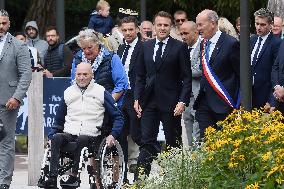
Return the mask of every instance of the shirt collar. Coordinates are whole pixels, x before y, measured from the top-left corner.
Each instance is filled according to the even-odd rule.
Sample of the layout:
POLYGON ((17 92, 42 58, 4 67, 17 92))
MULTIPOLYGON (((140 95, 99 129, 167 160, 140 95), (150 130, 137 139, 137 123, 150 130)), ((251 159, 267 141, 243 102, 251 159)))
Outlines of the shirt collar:
POLYGON ((132 42, 128 44, 125 40, 125 44, 131 46, 129 47, 134 47, 138 41, 138 37, 136 37, 132 42))
POLYGON ((0 42, 5 42, 7 37, 7 33, 8 34, 7 32, 4 36, 0 37, 0 42))
POLYGON ((270 32, 264 36, 258 36, 262 38, 262 41, 265 41, 268 37, 271 32, 270 32))
POLYGON ((215 44, 219 41, 218 40, 220 37, 222 33, 220 30, 216 30, 218 31, 213 35, 211 39, 209 39, 210 42, 214 44, 215 44))
POLYGON ((201 37, 199 35, 198 38, 195 44, 190 47, 190 48, 195 49, 196 48, 198 44, 201 39, 201 37))
MULTIPOLYGON (((166 45, 169 39, 169 37, 168 37, 162 41, 161 42, 164 42, 162 43, 166 45)), ((157 36, 156 39, 156 44, 155 42, 156 46, 160 41, 157 39, 157 36)))

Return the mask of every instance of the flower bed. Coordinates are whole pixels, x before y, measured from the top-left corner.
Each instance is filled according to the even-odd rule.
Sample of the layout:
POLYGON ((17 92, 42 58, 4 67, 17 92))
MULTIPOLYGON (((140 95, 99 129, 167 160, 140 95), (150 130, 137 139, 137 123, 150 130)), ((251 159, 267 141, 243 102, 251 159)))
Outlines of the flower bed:
POLYGON ((206 130, 206 142, 199 146, 189 150, 172 149, 159 155, 157 161, 160 167, 159 171, 153 173, 146 179, 132 186, 132 188, 155 189, 153 188, 170 189, 197 189, 208 188, 212 189, 223 188, 244 188, 248 189, 259 188, 265 188, 269 189, 280 188, 284 188, 284 125, 282 122, 284 119, 280 112, 277 111, 270 114, 265 113, 260 110, 255 110, 248 112, 242 110, 236 110, 231 114, 223 122, 218 122, 218 126, 222 128, 220 132, 211 127, 206 130))

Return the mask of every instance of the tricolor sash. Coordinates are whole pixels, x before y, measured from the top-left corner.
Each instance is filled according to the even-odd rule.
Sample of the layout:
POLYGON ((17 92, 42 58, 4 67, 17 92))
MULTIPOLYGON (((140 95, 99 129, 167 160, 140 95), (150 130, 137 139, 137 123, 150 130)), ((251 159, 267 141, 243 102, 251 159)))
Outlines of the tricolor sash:
POLYGON ((232 98, 225 88, 222 83, 214 72, 210 65, 209 64, 209 60, 206 60, 205 55, 205 46, 206 42, 204 41, 203 45, 202 54, 202 64, 203 72, 207 81, 208 81, 210 85, 213 89, 218 95, 220 97, 230 106, 235 109, 238 109, 240 105, 240 93, 238 92, 237 102, 236 104, 234 103, 232 98))

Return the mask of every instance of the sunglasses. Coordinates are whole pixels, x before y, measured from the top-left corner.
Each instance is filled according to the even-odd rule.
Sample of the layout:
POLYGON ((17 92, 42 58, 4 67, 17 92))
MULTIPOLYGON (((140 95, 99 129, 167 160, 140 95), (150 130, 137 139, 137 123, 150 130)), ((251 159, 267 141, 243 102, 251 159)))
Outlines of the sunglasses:
POLYGON ((175 22, 185 22, 186 19, 176 19, 175 22))

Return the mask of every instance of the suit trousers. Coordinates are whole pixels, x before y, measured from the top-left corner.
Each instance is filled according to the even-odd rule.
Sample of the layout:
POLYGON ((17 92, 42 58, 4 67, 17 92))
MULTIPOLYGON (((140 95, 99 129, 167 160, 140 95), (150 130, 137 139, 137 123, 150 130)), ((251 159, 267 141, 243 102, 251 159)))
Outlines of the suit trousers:
MULTIPOLYGON (((131 151, 138 151, 139 147, 140 144, 141 146, 141 137, 140 124, 136 113, 134 109, 134 103, 133 92, 129 89, 126 93, 124 100, 124 103, 121 108, 123 114, 125 119, 125 123, 119 138, 120 145, 121 144, 124 155, 124 159, 127 164, 128 161, 129 153, 129 148, 134 150, 131 151), (134 143, 132 143, 132 146, 129 146, 128 138, 131 138, 134 143)), ((137 152, 136 157, 137 158, 138 157, 138 153, 137 152)))
POLYGON ((194 99, 192 96, 189 106, 185 108, 185 110, 183 114, 183 124, 186 134, 187 140, 187 144, 184 145, 186 146, 192 146, 192 142, 201 140, 200 139, 199 128, 198 123, 195 118, 195 111, 192 106, 193 106, 194 99))
POLYGON ((14 168, 15 152, 15 131, 16 127, 17 115, 19 109, 18 108, 14 110, 8 111, 5 106, 2 105, 0 108, 0 118, 1 118, 3 122, 4 128, 6 134, 2 141, 0 143, 0 185, 5 184, 10 185, 12 178, 14 168))
POLYGON ((220 130, 220 128, 218 128, 216 124, 217 122, 225 119, 230 112, 226 113, 217 113, 212 110, 208 105, 207 98, 206 100, 205 94, 200 100, 196 109, 195 117, 199 125, 200 133, 200 139, 203 139, 205 136, 205 130, 210 126, 214 127, 215 129, 220 130))
MULTIPOLYGON (((181 144, 181 135, 182 131, 181 124, 181 116, 174 116, 173 111, 166 112, 160 111, 155 102, 153 96, 147 105, 142 111, 141 124, 141 132, 142 136, 141 141, 142 145, 140 147, 140 151, 138 159, 138 169, 141 167, 144 168, 144 174, 149 175, 151 168, 151 164, 153 160, 161 150, 160 145, 157 140, 159 130, 160 120, 163 124, 163 128, 165 136, 167 146, 175 147, 179 147, 181 144)), ((137 179, 139 170, 138 170, 134 178, 137 179)))

